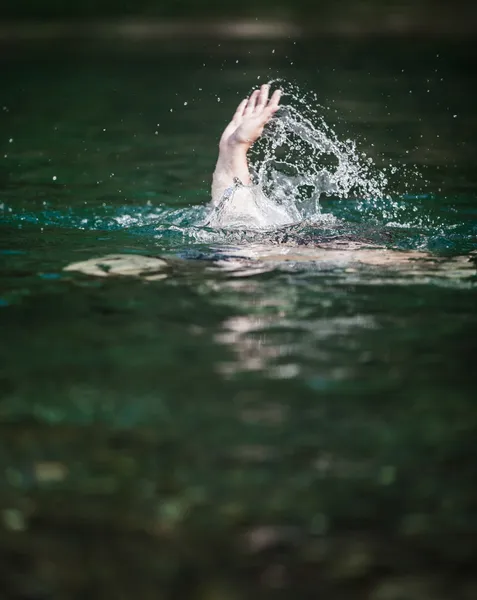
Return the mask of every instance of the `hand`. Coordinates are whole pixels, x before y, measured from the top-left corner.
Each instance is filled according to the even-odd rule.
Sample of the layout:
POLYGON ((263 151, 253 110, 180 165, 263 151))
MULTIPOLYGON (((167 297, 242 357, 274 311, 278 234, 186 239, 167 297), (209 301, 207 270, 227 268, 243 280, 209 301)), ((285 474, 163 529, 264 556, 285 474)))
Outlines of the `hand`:
POLYGON ((271 118, 279 108, 279 103, 281 94, 281 90, 275 90, 269 101, 269 85, 263 84, 260 89, 253 92, 250 97, 245 99, 240 103, 232 120, 226 128, 222 135, 219 145, 223 148, 237 145, 242 146, 247 150, 261 135, 265 125, 271 118))

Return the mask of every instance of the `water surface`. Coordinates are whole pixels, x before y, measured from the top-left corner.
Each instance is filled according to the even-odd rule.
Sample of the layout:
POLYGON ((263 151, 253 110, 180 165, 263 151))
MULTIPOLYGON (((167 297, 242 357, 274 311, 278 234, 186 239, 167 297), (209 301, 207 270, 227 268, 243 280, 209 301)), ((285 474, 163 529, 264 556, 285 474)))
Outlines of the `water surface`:
POLYGON ((475 549, 476 319, 476 120, 473 96, 474 50, 462 44, 405 42, 290 44, 199 44, 193 53, 176 48, 11 48, 3 54, 0 96, 0 385, 2 554, 10 567, 1 574, 12 597, 157 597, 186 598, 315 597, 318 589, 332 598, 431 598, 436 587, 443 598, 470 598, 475 585, 470 572, 475 549), (318 95, 325 118, 341 139, 351 139, 388 178, 385 198, 321 196, 323 221, 269 233, 215 230, 203 226, 218 136, 239 99, 255 85, 278 76, 318 95), (97 277, 65 269, 66 265, 112 254, 163 257, 168 263, 152 277, 97 277), (368 248, 415 252, 412 261, 367 261, 364 254, 336 254, 357 240, 368 248))

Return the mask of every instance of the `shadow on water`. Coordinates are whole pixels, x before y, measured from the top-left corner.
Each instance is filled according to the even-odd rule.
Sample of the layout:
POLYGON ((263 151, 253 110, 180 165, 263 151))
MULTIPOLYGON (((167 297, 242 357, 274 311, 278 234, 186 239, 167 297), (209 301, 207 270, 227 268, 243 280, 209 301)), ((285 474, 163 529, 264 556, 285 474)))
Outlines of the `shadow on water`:
POLYGON ((118 61, 118 54, 26 57, 8 63, 1 92, 0 283, 0 576, 2 597, 10 599, 112 598, 308 598, 392 600, 471 600, 477 595, 475 497, 476 374, 475 173, 471 160, 475 146, 475 110, 466 90, 474 76, 472 54, 456 44, 384 43, 339 45, 260 44, 226 50, 206 46, 196 55, 134 56, 118 61), (320 90, 322 109, 340 140, 352 139, 390 179, 384 198, 322 194, 318 218, 270 231, 213 229, 204 225, 217 136, 237 99, 260 78, 288 78, 309 90, 320 90))

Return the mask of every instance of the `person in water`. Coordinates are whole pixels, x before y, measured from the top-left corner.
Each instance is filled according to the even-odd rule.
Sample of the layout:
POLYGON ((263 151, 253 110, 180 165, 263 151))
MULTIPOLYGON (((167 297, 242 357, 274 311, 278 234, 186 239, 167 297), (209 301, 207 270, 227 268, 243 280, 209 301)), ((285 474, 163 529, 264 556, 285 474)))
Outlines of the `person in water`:
POLYGON ((244 227, 264 227, 290 224, 295 220, 284 208, 265 197, 259 186, 253 186, 248 165, 247 154, 254 142, 258 140, 267 124, 279 108, 281 91, 277 90, 270 96, 270 85, 264 84, 240 103, 232 119, 223 132, 219 144, 219 154, 212 181, 212 211, 206 224, 211 226, 244 227))
MULTIPOLYGON (((231 121, 224 130, 219 143, 219 154, 213 177, 211 211, 206 224, 215 227, 265 228, 293 223, 297 220, 282 207, 265 196, 258 185, 253 185, 248 165, 247 154, 251 147, 262 135, 264 128, 279 108, 281 90, 276 90, 269 98, 270 90, 267 84, 258 89, 240 103, 231 121)), ((283 261, 325 262, 335 266, 364 265, 399 267, 401 272, 428 275, 438 271, 442 277, 447 271, 454 279, 456 267, 463 269, 459 272, 464 276, 475 273, 475 268, 467 256, 438 259, 421 251, 404 252, 380 247, 351 243, 344 238, 343 245, 310 244, 310 248, 297 248, 293 245, 287 248, 287 253, 277 252, 275 243, 264 247, 258 255, 253 251, 251 258, 277 264, 283 261)), ((119 254, 106 256, 70 264, 63 268, 67 271, 77 271, 96 276, 139 275, 150 281, 168 277, 163 272, 168 266, 166 259, 119 254)), ((243 258, 244 249, 240 247, 240 257, 243 258)))

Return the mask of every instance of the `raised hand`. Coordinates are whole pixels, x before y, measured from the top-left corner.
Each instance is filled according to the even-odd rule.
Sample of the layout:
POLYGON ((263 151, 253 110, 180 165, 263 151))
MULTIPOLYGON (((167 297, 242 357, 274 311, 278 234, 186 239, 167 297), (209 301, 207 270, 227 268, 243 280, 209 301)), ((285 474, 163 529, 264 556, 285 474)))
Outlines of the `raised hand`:
POLYGON ((261 88, 254 91, 249 98, 244 99, 239 105, 231 121, 224 131, 220 141, 220 147, 223 148, 238 145, 245 147, 247 150, 261 135, 265 125, 271 118, 279 108, 279 103, 281 94, 281 90, 276 90, 269 100, 269 85, 265 84, 261 88))
POLYGON ((252 144, 260 137, 266 124, 278 109, 281 94, 280 90, 275 91, 269 100, 269 85, 265 84, 260 89, 253 92, 250 97, 243 100, 238 107, 231 121, 223 132, 219 146, 219 154, 213 177, 212 188, 212 203, 216 205, 223 199, 226 190, 235 185, 237 179, 246 186, 251 184, 251 180, 247 160, 247 153, 252 144))

